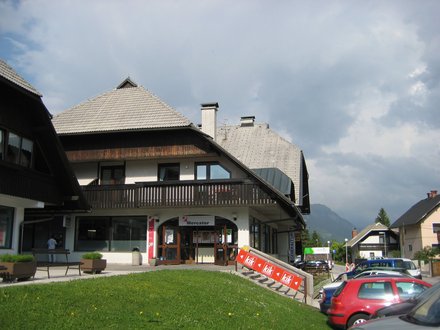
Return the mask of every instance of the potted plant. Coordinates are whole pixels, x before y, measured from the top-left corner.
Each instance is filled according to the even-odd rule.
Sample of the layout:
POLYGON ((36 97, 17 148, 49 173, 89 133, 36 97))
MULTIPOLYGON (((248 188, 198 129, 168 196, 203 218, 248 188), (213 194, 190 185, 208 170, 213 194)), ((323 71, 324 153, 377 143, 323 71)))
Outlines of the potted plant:
POLYGON ((106 268, 106 259, 102 259, 103 255, 101 253, 97 252, 89 252, 83 254, 81 260, 81 270, 86 273, 99 274, 99 273, 106 268))
POLYGON ((0 256, 0 270, 0 277, 7 281, 20 280, 26 280, 35 275, 37 266, 35 259, 32 255, 19 255, 5 254, 0 256))

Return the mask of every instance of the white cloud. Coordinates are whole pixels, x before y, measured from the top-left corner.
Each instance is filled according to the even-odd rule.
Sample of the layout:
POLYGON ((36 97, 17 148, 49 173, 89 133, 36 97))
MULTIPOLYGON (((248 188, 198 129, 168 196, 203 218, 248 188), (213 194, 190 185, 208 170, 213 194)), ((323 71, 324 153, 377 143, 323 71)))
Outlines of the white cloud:
POLYGON ((272 128, 304 150, 311 177, 311 201, 325 204, 339 213, 353 216, 353 222, 375 216, 383 201, 387 201, 396 215, 409 207, 408 202, 424 197, 425 190, 440 188, 439 155, 438 103, 440 92, 440 60, 437 53, 440 48, 440 24, 436 16, 440 8, 438 1, 424 0, 424 7, 409 1, 366 2, 355 4, 349 1, 280 1, 276 2, 256 1, 104 1, 74 2, 68 1, 35 0, 31 1, 0 1, 0 54, 44 95, 43 99, 50 112, 58 112, 115 87, 128 75, 195 122, 199 122, 199 103, 210 101, 220 102, 219 121, 234 125, 242 115, 255 115, 257 122, 268 122, 272 128), (418 176, 418 172, 429 173, 429 177, 418 176), (386 198, 377 193, 383 190, 386 198))

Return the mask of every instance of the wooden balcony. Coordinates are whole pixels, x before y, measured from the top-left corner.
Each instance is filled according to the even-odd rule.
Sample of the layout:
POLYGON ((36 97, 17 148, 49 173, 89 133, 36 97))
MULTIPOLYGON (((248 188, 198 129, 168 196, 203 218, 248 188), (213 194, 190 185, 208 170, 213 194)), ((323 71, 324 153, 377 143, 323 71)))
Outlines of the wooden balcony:
POLYGON ((82 186, 86 199, 93 209, 126 208, 172 207, 203 207, 226 206, 236 206, 269 205, 275 204, 271 197, 256 184, 242 181, 232 180, 217 180, 214 182, 186 181, 160 182, 145 182, 133 184, 119 185, 96 185, 82 186))
POLYGON ((362 243, 360 244, 359 245, 359 249, 360 251, 377 250, 387 251, 398 250, 399 248, 398 244, 397 243, 393 243, 391 244, 387 243, 386 245, 382 243, 374 244, 367 244, 362 243))

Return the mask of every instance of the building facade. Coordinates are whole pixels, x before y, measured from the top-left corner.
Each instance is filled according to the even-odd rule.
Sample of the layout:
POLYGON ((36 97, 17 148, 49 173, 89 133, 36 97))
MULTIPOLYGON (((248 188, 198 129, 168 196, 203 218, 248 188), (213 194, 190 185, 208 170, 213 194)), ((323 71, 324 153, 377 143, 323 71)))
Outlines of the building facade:
POLYGON ((375 223, 366 227, 358 233, 354 229, 352 234, 353 238, 346 243, 350 249, 353 260, 357 258, 367 259, 374 258, 385 258, 391 256, 391 251, 399 251, 399 239, 397 234, 386 226, 380 223, 375 223))
MULTIPOLYGON (((76 106, 54 117, 53 123, 92 211, 74 216, 66 234, 67 247, 78 254, 88 251, 101 251, 109 262, 124 263, 131 262, 131 250, 140 249, 144 262, 154 258, 160 264, 203 263, 227 264, 234 261, 238 247, 249 245, 286 261, 290 247, 289 237, 303 229, 305 225, 300 211, 292 200, 261 178, 183 116, 150 92, 127 78, 115 89, 76 106)), ((201 111, 209 111, 215 108, 215 104, 204 104, 201 111)))
POLYGON ((391 227, 399 230, 401 250, 402 256, 406 258, 414 259, 414 254, 427 246, 432 247, 440 247, 440 195, 438 195, 437 190, 433 190, 427 193, 427 198, 421 200, 415 204, 409 209, 391 225, 391 227))
POLYGON ((0 216, 0 253, 19 253, 27 243, 45 246, 50 234, 49 226, 53 228, 59 225, 59 234, 63 235, 64 229, 62 225, 64 217, 74 212, 87 210, 88 206, 68 161, 51 122, 51 116, 42 102, 40 93, 21 77, 5 62, 0 59, 0 216), (45 223, 46 230, 40 231, 39 236, 39 242, 26 241, 24 230, 27 225, 33 226, 33 222, 37 217, 40 223, 45 223), (40 217, 39 213, 45 213, 44 218, 40 217))

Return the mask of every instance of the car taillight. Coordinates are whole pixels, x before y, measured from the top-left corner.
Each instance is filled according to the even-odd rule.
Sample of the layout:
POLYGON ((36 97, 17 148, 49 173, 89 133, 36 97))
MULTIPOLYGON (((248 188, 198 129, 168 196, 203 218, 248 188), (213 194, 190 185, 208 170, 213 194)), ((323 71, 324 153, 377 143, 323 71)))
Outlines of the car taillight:
POLYGON ((331 304, 334 306, 338 306, 342 305, 342 303, 338 298, 334 297, 333 297, 331 301, 331 304))

